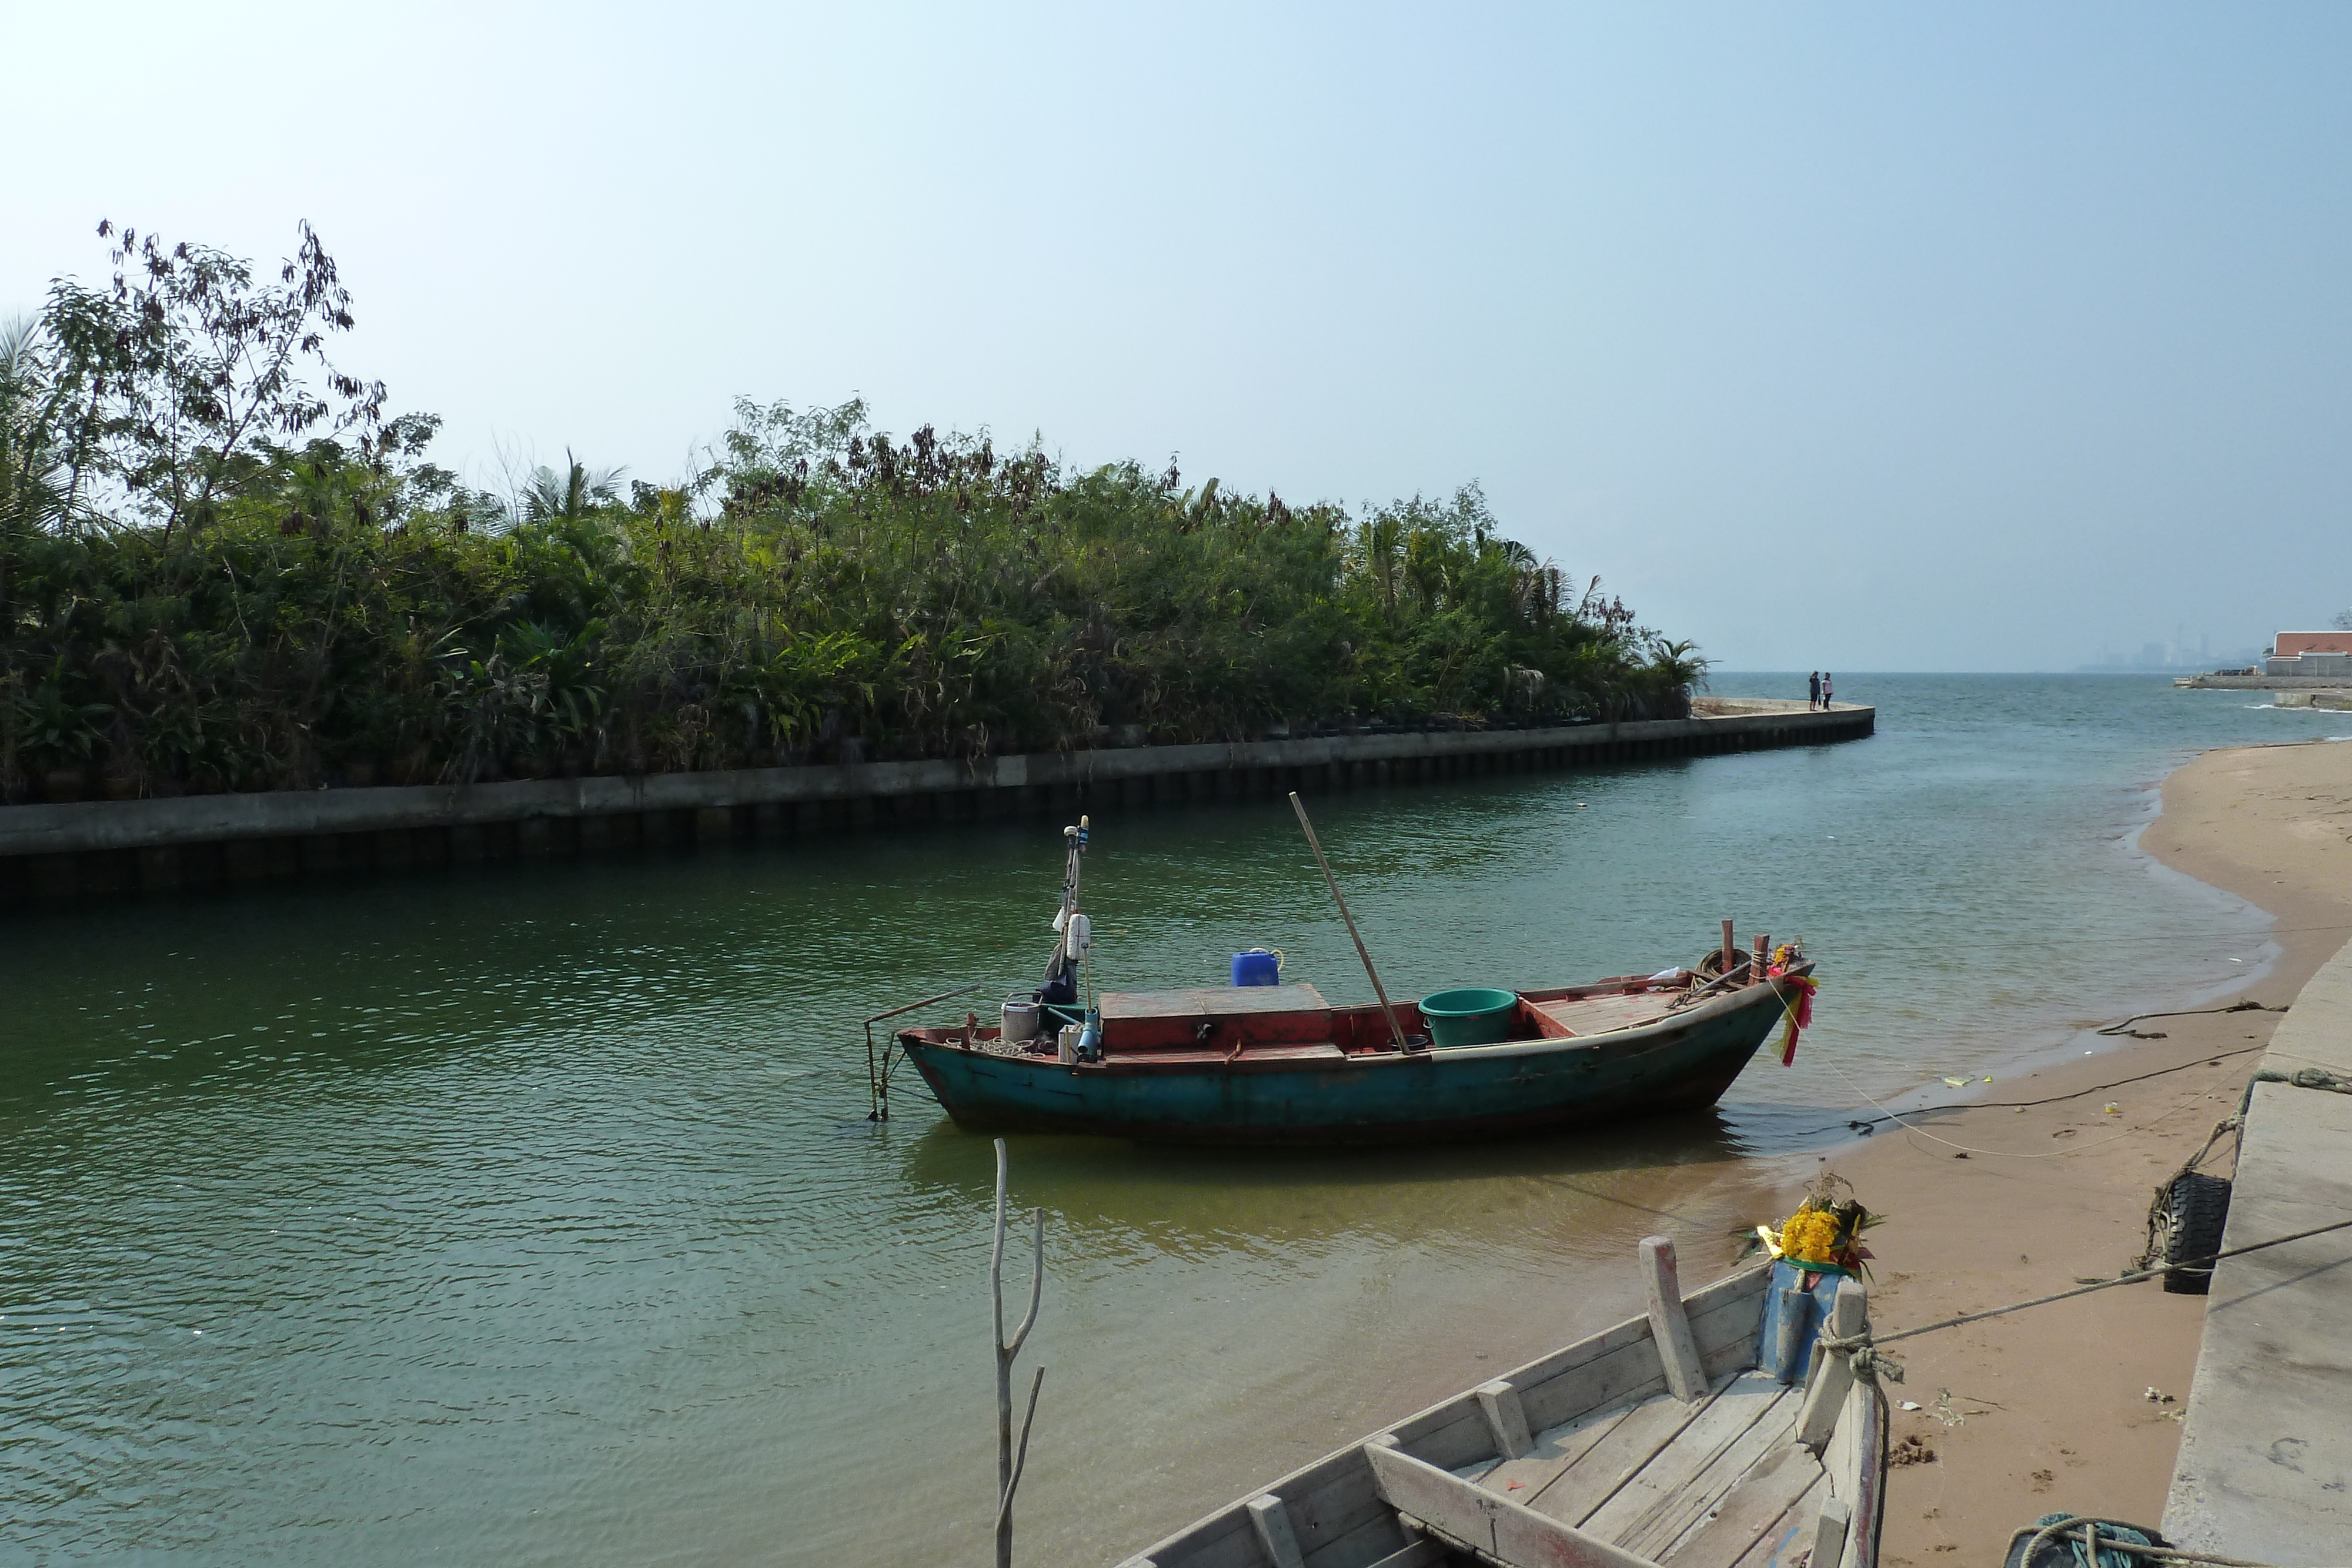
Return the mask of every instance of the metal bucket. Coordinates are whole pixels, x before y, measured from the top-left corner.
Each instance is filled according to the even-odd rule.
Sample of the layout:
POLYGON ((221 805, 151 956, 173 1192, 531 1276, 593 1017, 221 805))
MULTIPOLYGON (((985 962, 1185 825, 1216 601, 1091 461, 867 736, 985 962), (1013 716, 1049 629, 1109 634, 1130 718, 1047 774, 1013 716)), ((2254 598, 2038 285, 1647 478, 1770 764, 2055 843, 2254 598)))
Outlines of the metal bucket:
POLYGON ((1034 1040, 1038 1033, 1040 1007, 1032 995, 1024 993, 1006 998, 1001 1007, 1001 1028, 1003 1039, 1007 1042, 1024 1043, 1034 1040))

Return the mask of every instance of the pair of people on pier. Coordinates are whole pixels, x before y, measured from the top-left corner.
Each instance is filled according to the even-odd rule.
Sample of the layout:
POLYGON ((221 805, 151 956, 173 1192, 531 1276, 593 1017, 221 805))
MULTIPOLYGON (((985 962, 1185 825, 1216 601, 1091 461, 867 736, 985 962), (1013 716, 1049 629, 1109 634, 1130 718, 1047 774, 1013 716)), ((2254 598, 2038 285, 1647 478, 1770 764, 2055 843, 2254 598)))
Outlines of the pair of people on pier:
POLYGON ((1809 680, 1809 709, 1827 709, 1832 703, 1832 677, 1826 672, 1815 671, 1811 674, 1809 680))

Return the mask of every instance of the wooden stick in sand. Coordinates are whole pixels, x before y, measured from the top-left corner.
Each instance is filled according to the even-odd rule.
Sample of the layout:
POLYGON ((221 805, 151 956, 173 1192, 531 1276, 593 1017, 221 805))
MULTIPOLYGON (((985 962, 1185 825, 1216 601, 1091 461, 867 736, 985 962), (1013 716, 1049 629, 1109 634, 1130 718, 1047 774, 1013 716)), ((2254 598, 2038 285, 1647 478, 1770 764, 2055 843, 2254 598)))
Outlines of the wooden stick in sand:
POLYGON ((1410 1053, 1412 1048, 1407 1040, 1328 862, 1298 792, 1291 791, 1289 799, 1369 977, 1399 1051, 1410 1053))

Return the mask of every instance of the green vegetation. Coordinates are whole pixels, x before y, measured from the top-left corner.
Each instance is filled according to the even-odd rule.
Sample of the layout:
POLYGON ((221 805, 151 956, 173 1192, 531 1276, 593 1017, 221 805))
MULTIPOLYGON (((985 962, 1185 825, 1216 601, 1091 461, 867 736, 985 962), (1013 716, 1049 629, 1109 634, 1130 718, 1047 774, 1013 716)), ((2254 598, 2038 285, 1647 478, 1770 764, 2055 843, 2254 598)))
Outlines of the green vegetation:
POLYGON ((877 434, 858 403, 804 412, 746 402, 710 465, 675 486, 629 485, 575 462, 492 497, 424 460, 436 419, 383 414, 384 389, 337 371, 327 349, 352 320, 333 265, 310 231, 272 282, 223 254, 121 232, 109 287, 56 284, 40 319, 0 333, 0 782, 7 800, 723 768, 856 757, 961 757, 1127 740, 1191 741, 1351 726, 1681 716, 1704 663, 1635 626, 1630 612, 1499 535, 1477 488, 1361 511, 1238 495, 1129 463, 1068 470, 1036 447, 1000 455, 986 436, 877 434))

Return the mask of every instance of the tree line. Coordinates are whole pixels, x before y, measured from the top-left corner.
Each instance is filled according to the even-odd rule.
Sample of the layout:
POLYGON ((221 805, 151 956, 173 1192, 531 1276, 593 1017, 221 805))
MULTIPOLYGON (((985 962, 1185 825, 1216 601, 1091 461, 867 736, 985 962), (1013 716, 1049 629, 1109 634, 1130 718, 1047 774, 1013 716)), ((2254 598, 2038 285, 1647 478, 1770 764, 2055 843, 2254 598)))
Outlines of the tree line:
POLYGON ((346 372, 334 355, 354 319, 335 265, 310 229, 273 275, 216 250, 104 225, 112 275, 99 287, 60 278, 37 317, 0 329, 0 798, 12 801, 678 770, 1240 738, 1358 727, 1682 716, 1705 662, 1641 627, 1624 605, 1503 536, 1478 489, 1357 509, 1186 484, 1176 464, 1067 466, 1035 443, 1001 453, 984 434, 880 433, 862 402, 804 409, 744 401, 709 461, 674 484, 650 484, 568 460, 494 495, 427 460, 436 417, 387 413, 385 387, 346 372))

